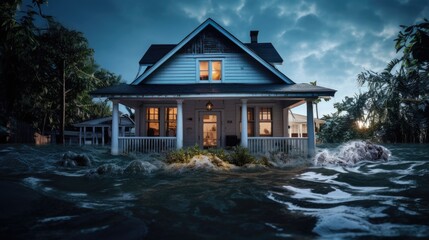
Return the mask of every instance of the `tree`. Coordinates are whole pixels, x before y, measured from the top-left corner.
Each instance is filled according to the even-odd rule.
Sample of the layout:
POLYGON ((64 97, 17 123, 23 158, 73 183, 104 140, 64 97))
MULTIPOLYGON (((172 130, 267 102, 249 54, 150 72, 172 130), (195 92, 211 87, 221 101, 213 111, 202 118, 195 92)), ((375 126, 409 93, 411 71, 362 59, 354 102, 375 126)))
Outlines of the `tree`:
MULTIPOLYGON (((389 62, 384 70, 380 73, 365 71, 358 75, 358 83, 368 88, 367 92, 359 96, 355 96, 353 101, 348 98, 341 104, 336 105, 337 113, 327 117, 328 121, 334 121, 337 125, 345 122, 351 126, 341 130, 347 132, 353 132, 354 124, 347 123, 347 119, 358 119, 363 117, 369 126, 367 134, 361 135, 387 142, 402 142, 425 143, 429 142, 429 74, 428 70, 429 60, 429 21, 425 18, 423 22, 408 27, 403 26, 397 37, 395 47, 398 52, 402 52, 402 56, 389 62)), ((321 133, 328 142, 334 139, 339 140, 329 131, 332 124, 328 125, 321 133)))
POLYGON ((25 11, 16 11, 22 1, 16 0, 6 0, 0 4, 0 14, 2 22, 0 26, 0 86, 0 105, 1 115, 1 125, 5 125, 9 118, 20 120, 31 124, 43 133, 47 130, 59 129, 61 136, 59 140, 62 141, 65 127, 69 126, 73 123, 91 118, 99 117, 97 114, 106 115, 109 108, 106 102, 93 102, 89 92, 98 88, 120 83, 120 77, 96 65, 93 59, 93 52, 83 34, 66 28, 52 18, 43 14, 41 8, 46 0, 33 0, 33 4, 37 7, 38 11, 31 6, 27 7, 25 11), (40 28, 34 24, 36 15, 41 17, 43 21, 38 21, 47 24, 47 28, 40 28), (22 16, 18 21, 18 15, 22 16))

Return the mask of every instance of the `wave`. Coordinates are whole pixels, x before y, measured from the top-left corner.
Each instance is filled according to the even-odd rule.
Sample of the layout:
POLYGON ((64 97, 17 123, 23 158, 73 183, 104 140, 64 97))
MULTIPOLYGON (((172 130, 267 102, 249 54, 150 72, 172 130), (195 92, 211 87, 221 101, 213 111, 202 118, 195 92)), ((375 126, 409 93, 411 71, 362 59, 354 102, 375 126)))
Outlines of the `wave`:
POLYGON ((359 162, 364 161, 387 161, 391 155, 391 152, 386 148, 380 145, 374 144, 370 142, 366 141, 353 141, 341 145, 333 150, 324 149, 315 156, 315 165, 333 165, 352 166, 359 162))

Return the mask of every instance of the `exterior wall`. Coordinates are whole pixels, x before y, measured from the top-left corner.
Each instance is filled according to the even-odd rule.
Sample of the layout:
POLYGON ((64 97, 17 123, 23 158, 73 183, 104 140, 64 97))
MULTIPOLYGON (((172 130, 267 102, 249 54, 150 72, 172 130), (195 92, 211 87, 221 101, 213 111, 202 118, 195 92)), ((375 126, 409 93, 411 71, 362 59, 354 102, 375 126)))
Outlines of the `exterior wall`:
POLYGON ((222 83, 274 83, 280 80, 249 56, 243 53, 225 53, 221 54, 177 54, 172 57, 148 77, 144 82, 148 84, 191 84, 199 82, 198 63, 198 59, 208 59, 213 58, 223 60, 222 72, 223 76, 222 83))
MULTIPOLYGON (((219 121, 221 130, 220 143, 223 148, 226 144, 226 136, 232 135, 240 139, 240 114, 241 100, 237 99, 238 100, 231 99, 233 100, 211 100, 214 106, 211 112, 206 110, 206 106, 207 100, 185 100, 183 104, 183 118, 184 140, 184 146, 192 146, 200 143, 200 113, 204 112, 215 113, 219 113, 220 117, 219 121)), ((285 126, 285 122, 283 120, 283 108, 284 102, 280 101, 249 101, 248 103, 248 108, 254 108, 255 124, 255 136, 259 136, 259 109, 262 107, 267 107, 272 108, 272 129, 273 137, 282 137, 285 126)), ((156 102, 149 102, 147 103, 143 103, 140 108, 140 121, 135 123, 138 125, 139 132, 136 132, 136 136, 147 136, 147 131, 146 116, 148 107, 157 107, 161 108, 160 115, 160 132, 161 136, 165 136, 165 132, 163 120, 164 118, 164 108, 169 107, 175 107, 178 105, 173 102, 168 103, 156 102)))

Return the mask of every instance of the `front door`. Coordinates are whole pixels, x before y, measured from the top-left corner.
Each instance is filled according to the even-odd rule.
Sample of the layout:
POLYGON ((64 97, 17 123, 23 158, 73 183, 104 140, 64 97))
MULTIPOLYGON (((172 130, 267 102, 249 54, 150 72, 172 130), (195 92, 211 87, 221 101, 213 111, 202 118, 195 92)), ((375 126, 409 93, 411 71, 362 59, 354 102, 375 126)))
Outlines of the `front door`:
POLYGON ((220 116, 220 112, 216 112, 215 111, 211 112, 200 112, 199 119, 200 126, 199 129, 199 143, 204 149, 211 148, 215 148, 220 147, 221 121, 220 116))

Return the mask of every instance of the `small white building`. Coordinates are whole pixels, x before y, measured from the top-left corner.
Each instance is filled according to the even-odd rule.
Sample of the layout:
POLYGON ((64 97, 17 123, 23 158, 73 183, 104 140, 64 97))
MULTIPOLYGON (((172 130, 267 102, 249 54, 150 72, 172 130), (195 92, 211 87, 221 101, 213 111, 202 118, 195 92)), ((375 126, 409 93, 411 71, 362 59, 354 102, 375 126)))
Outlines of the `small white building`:
MULTIPOLYGON (((290 137, 301 138, 306 137, 308 136, 307 121, 307 116, 290 112, 289 115, 289 127, 288 136, 290 137)), ((325 121, 320 119, 314 118, 313 120, 314 122, 315 130, 316 134, 320 129, 320 126, 325 123, 325 121)))
POLYGON ((313 111, 313 101, 319 98, 332 97, 337 90, 305 83, 297 84, 275 67, 284 61, 271 43, 258 43, 258 31, 250 31, 251 42, 244 43, 230 33, 212 19, 207 19, 177 44, 152 44, 140 60, 140 66, 147 68, 130 84, 124 84, 97 90, 91 94, 95 97, 106 97, 113 102, 112 140, 111 154, 127 153, 131 151, 150 152, 159 152, 197 144, 202 148, 220 148, 239 144, 253 153, 261 153, 269 151, 277 151, 305 155, 314 155, 315 145, 313 111), (304 103, 307 107, 307 127, 308 137, 290 138, 288 126, 289 110, 304 103), (125 105, 135 110, 135 137, 120 136, 118 121, 118 104, 125 105))
MULTIPOLYGON (((73 124, 74 127, 79 127, 79 132, 78 139, 79 145, 86 144, 103 144, 110 142, 111 137, 112 117, 104 117, 85 121, 77 124, 73 124)), ((129 137, 134 135, 134 129, 135 123, 128 115, 124 115, 119 118, 118 126, 119 130, 118 134, 123 137, 129 137)))

